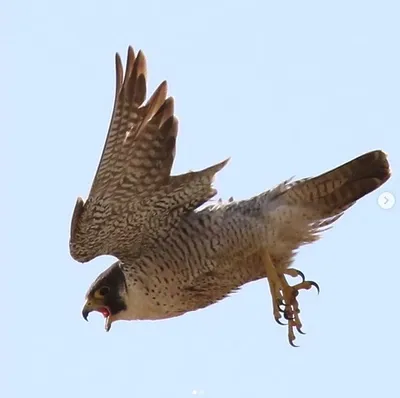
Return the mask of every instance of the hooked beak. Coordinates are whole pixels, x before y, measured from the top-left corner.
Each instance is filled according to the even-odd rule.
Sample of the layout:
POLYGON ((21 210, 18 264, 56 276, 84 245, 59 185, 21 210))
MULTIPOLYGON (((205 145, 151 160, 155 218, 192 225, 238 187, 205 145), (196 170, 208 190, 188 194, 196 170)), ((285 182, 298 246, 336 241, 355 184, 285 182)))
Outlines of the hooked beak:
POLYGON ((110 311, 104 305, 104 304, 91 299, 91 300, 87 299, 82 310, 82 316, 87 322, 88 320, 88 315, 93 311, 98 311, 102 313, 104 315, 105 319, 105 329, 107 332, 110 330, 112 322, 111 315, 110 311))
POLYGON ((86 322, 87 320, 88 322, 88 317, 89 313, 93 311, 88 304, 88 302, 86 302, 82 310, 82 315, 86 322))

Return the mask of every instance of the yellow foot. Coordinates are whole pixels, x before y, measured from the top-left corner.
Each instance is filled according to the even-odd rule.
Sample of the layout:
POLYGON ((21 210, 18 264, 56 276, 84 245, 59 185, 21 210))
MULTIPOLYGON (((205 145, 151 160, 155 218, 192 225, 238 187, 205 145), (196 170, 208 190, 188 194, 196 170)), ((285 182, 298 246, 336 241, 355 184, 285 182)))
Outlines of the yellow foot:
POLYGON ((289 343, 293 346, 297 346, 294 344, 295 336, 294 329, 296 329, 299 333, 304 334, 302 330, 302 324, 299 315, 300 311, 298 302, 297 297, 300 290, 308 290, 313 287, 315 287, 319 293, 320 289, 317 283, 312 281, 303 281, 300 283, 293 286, 289 285, 284 275, 280 276, 281 281, 281 285, 283 300, 284 309, 281 310, 284 316, 284 318, 288 320, 288 335, 289 343))
POLYGON ((297 347, 294 343, 295 337, 294 328, 300 333, 303 334, 305 333, 301 330, 302 326, 299 315, 300 311, 297 299, 300 290, 307 290, 315 286, 319 294, 319 288, 318 283, 311 281, 306 281, 304 275, 301 271, 291 268, 282 272, 276 269, 272 262, 268 252, 265 250, 264 257, 264 263, 266 268, 268 280, 272 298, 274 319, 281 325, 285 324, 281 322, 282 314, 287 321, 288 319, 288 336, 289 342, 292 346, 297 347), (287 281, 285 275, 293 277, 301 276, 302 280, 303 281, 293 286, 290 286, 287 281))

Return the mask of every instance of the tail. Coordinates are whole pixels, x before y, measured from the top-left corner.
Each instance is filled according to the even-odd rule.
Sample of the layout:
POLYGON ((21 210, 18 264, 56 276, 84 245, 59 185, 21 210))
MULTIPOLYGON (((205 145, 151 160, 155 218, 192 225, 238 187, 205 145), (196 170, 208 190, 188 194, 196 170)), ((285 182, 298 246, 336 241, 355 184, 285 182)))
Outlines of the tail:
POLYGON ((271 200, 277 205, 283 202, 287 205, 292 206, 300 205, 301 207, 312 208, 318 211, 320 217, 329 217, 337 215, 350 207, 358 200, 364 196, 377 189, 389 179, 391 174, 389 165, 386 154, 380 150, 376 150, 365 154, 319 176, 283 184, 277 188, 277 195, 271 200))
POLYGON ((274 189, 262 195, 267 202, 266 222, 272 232, 267 241, 272 242, 272 255, 278 263, 285 267, 289 266, 293 260, 295 252, 301 245, 314 242, 320 238, 320 232, 325 230, 359 199, 378 188, 390 178, 390 169, 386 154, 379 150, 376 150, 365 154, 319 176, 291 182, 285 182, 274 189))

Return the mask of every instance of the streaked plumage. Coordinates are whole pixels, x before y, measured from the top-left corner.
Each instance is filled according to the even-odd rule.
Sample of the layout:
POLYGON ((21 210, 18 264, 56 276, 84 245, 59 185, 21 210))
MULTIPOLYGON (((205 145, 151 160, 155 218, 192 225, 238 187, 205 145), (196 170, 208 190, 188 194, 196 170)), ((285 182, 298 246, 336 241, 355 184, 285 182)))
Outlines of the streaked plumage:
POLYGON ((302 276, 301 272, 290 268, 296 251, 302 245, 317 240, 319 233, 337 219, 360 198, 381 186, 391 176, 385 153, 378 151, 370 152, 318 177, 293 182, 287 181, 271 190, 246 200, 212 204, 200 210, 199 208, 216 194, 212 181, 216 173, 226 165, 227 160, 203 170, 175 176, 170 175, 175 153, 175 145, 178 128, 173 99, 167 96, 167 84, 163 81, 146 103, 146 63, 144 55, 140 51, 136 57, 129 47, 125 75, 118 53, 116 57, 116 92, 114 108, 103 153, 87 201, 78 198, 71 222, 70 252, 75 261, 86 262, 102 254, 114 255, 119 260, 98 277, 89 289, 83 313, 84 317, 93 309, 102 312, 106 318, 106 330, 114 320, 159 319, 174 317, 212 304, 222 299, 246 283, 267 277, 273 299, 274 316, 279 321, 281 312, 289 321, 289 339, 292 344, 294 337, 293 328, 301 328, 296 297, 299 289, 308 289, 316 283, 305 281, 294 288, 288 285, 285 275, 302 276))

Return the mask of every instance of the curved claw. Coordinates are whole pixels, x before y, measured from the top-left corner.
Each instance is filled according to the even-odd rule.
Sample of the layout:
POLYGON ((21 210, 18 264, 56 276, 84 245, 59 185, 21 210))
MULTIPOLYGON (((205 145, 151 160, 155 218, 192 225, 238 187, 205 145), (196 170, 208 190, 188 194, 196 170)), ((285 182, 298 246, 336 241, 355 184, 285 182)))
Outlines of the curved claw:
POLYGON ((282 326, 286 326, 288 324, 281 322, 279 318, 275 318, 276 322, 280 325, 282 326))
POLYGON ((294 270, 297 272, 298 276, 300 276, 302 278, 302 282, 306 281, 305 280, 305 276, 304 273, 297 269, 294 270))
POLYGON ((301 334, 303 335, 307 334, 301 330, 301 327, 296 326, 297 331, 301 334))
POLYGON ((317 289, 317 293, 320 294, 320 289, 319 285, 315 282, 313 281, 309 281, 309 283, 317 289))
POLYGON ((289 342, 292 347, 298 348, 299 346, 294 344, 294 342, 289 339, 289 342))

